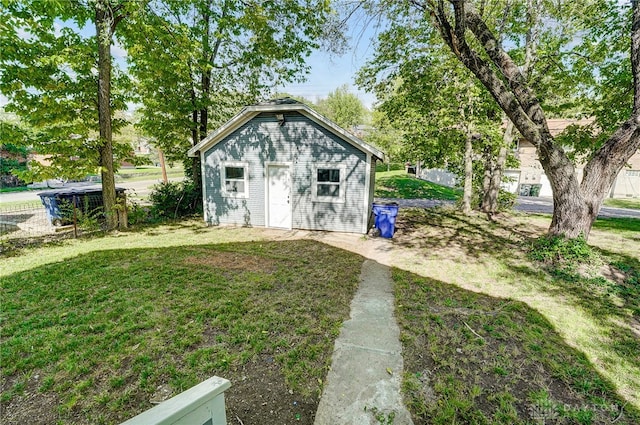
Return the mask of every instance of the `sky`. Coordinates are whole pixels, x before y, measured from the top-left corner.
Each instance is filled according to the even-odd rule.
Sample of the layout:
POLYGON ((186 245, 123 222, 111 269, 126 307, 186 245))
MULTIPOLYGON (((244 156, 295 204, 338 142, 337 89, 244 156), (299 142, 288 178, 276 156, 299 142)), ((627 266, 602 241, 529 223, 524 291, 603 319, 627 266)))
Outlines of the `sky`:
MULTIPOLYGON (((308 58, 307 62, 311 69, 306 82, 287 85, 280 90, 294 96, 301 96, 314 102, 327 96, 332 91, 345 84, 349 87, 349 92, 357 95, 367 108, 371 109, 376 100, 374 95, 360 90, 355 84, 355 77, 357 72, 373 54, 373 44, 368 38, 362 37, 352 37, 349 47, 346 53, 338 57, 322 51, 316 51, 308 58)), ((365 34, 368 37, 374 34, 372 29, 365 34)))
POLYGON ((321 98, 325 98, 332 91, 345 84, 349 87, 349 91, 357 96, 370 110, 376 101, 375 95, 360 90, 355 84, 355 79, 357 72, 374 55, 374 46, 379 30, 380 22, 370 18, 360 9, 351 12, 347 28, 344 35, 348 41, 348 45, 344 54, 340 56, 333 55, 322 51, 316 51, 308 58, 307 62, 311 69, 306 82, 298 84, 290 84, 281 90, 293 95, 301 96, 314 102, 321 98))

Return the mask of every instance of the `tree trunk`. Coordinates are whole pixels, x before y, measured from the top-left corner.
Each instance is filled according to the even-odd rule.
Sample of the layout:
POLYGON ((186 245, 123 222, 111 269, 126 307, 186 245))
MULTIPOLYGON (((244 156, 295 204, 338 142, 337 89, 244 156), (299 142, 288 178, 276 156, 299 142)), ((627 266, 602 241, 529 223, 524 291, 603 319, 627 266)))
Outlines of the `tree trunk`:
MULTIPOLYGON (((445 42, 461 61, 485 86, 522 135, 536 147, 540 162, 552 186, 554 203, 554 213, 549 233, 574 238, 582 235, 586 238, 597 215, 602 201, 624 164, 640 147, 640 7, 637 1, 632 2, 633 14, 631 29, 631 62, 634 98, 631 116, 594 154, 585 167, 583 181, 579 183, 576 176, 575 168, 561 147, 554 140, 550 133, 545 115, 540 103, 521 70, 503 48, 471 2, 450 2, 453 7, 453 20, 444 2, 433 3, 432 16, 445 42), (483 55, 473 49, 466 40, 467 34, 472 34, 482 47, 483 55)), ((417 7, 428 7, 423 4, 417 7)))
POLYGON ((637 115, 628 120, 610 137, 596 154, 584 167, 582 181, 579 185, 575 173, 570 180, 569 193, 557 192, 554 182, 555 178, 565 181, 565 176, 560 174, 553 179, 549 177, 554 193, 554 213, 549 232, 553 234, 562 234, 568 237, 577 237, 581 235, 588 238, 592 226, 597 216, 603 201, 621 169, 628 160, 640 147, 640 127, 637 115))
MULTIPOLYGON (((193 146, 205 138, 208 133, 208 112, 211 87, 212 67, 208 67, 201 70, 200 82, 201 106, 199 110, 196 109, 196 98, 194 90, 192 90, 192 102, 194 106, 194 110, 192 114, 194 128, 192 130, 193 146)), ((202 11, 202 22, 204 26, 203 31, 202 48, 203 62, 213 64, 221 41, 218 38, 212 52, 210 48, 210 39, 211 13, 208 9, 202 11)), ((191 178, 194 184, 195 189, 198 193, 202 193, 202 188, 201 159, 199 155, 192 158, 191 167, 191 178)), ((226 13, 226 8, 223 12, 223 17, 226 13)))
MULTIPOLYGON (((197 156, 191 158, 187 158, 185 164, 185 176, 191 178, 191 180, 195 182, 200 181, 200 188, 201 186, 201 180, 200 159, 199 155, 195 155, 197 156)), ((191 131, 192 139, 192 145, 195 146, 200 141, 199 132, 199 126, 198 111, 193 109, 192 114, 192 127, 191 131)), ((192 103, 195 109, 196 102, 195 91, 192 90, 191 96, 192 98, 192 103)))
POLYGON ((482 200, 480 206, 480 210, 484 212, 489 212, 488 204, 489 200, 488 195, 490 189, 493 171, 495 167, 493 155, 491 146, 487 145, 484 150, 483 157, 484 167, 482 187, 482 200))
POLYGON ((468 134, 465 140, 464 169, 463 203, 462 210, 465 215, 470 215, 472 210, 471 205, 472 195, 473 191, 472 187, 473 177, 473 153, 472 136, 468 134))
POLYGON ((491 162, 491 168, 488 174, 488 181, 484 190, 482 204, 482 211, 490 215, 495 214, 499 207, 498 201, 502 180, 503 173, 509 148, 512 144, 516 134, 515 128, 512 122, 508 121, 507 127, 503 136, 503 143, 500 149, 496 160, 491 162))
POLYGON ((491 174, 490 183, 487 192, 485 192, 485 196, 484 205, 486 205, 485 213, 494 214, 499 210, 499 196, 501 188, 503 173, 508 152, 508 148, 504 146, 501 146, 493 167, 491 174))
MULTIPOLYGON (((193 180, 195 188, 198 193, 202 193, 201 161, 199 155, 193 158, 193 180)), ((204 139, 207 135, 208 131, 208 109, 205 101, 205 106, 200 111, 199 132, 200 140, 204 139)), ((205 72, 202 77, 202 90, 203 96, 209 97, 210 89, 210 77, 208 72, 205 72)))
POLYGON ((96 14, 95 21, 98 46, 98 100, 99 134, 101 145, 99 149, 102 181, 102 192, 103 202, 106 219, 106 230, 116 229, 118 222, 116 207, 116 196, 113 157, 110 95, 111 81, 111 57, 110 48, 112 37, 112 31, 113 17, 107 0, 98 0, 96 4, 96 14))
MULTIPOLYGON (((503 142, 501 146, 496 161, 492 163, 488 186, 483 195, 482 208, 490 217, 497 212, 499 206, 498 202, 503 173, 509 148, 512 146, 514 138, 517 136, 517 132, 512 121, 507 119, 507 126, 503 134, 503 142)), ((525 60, 523 65, 520 69, 523 79, 528 81, 531 70, 537 60, 536 53, 537 47, 539 40, 539 28, 540 20, 539 11, 541 7, 540 0, 527 0, 527 8, 526 12, 528 29, 525 38, 525 60)))

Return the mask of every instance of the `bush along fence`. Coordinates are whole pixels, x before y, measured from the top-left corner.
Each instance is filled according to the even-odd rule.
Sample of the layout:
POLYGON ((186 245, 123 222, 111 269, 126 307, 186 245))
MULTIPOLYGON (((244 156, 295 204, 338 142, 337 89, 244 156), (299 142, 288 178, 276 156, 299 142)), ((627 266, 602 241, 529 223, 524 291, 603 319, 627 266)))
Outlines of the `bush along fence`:
MULTIPOLYGON (((101 190, 75 190, 69 189, 67 190, 40 192, 41 201, 31 201, 19 204, 0 204, 0 239, 37 237, 72 232, 73 236, 77 237, 83 233, 101 230, 105 222, 103 203, 101 190)), ((127 219, 126 196, 123 189, 119 189, 117 193, 118 199, 116 211, 120 228, 127 227, 127 219)))

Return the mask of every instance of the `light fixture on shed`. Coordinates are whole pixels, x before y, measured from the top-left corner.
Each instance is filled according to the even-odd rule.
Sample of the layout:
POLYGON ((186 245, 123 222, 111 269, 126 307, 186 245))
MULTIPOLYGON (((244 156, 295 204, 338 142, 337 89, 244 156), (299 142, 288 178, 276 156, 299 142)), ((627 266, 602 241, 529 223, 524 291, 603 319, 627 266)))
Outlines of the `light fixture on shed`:
POLYGON ((284 114, 280 113, 277 113, 275 116, 280 126, 283 126, 285 122, 285 119, 284 114))

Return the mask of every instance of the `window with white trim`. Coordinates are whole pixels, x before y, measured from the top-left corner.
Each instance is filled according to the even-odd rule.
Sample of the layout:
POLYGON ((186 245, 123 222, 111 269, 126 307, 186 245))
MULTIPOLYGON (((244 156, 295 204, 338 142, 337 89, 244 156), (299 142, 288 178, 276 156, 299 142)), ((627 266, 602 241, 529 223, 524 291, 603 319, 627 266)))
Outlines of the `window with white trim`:
POLYGON ((222 191, 223 196, 239 198, 248 198, 248 179, 249 175, 248 170, 248 164, 240 162, 224 162, 221 167, 222 191))
POLYGON ((313 171, 313 200, 327 202, 344 202, 345 196, 344 180, 345 174, 345 166, 336 165, 315 165, 313 171))

